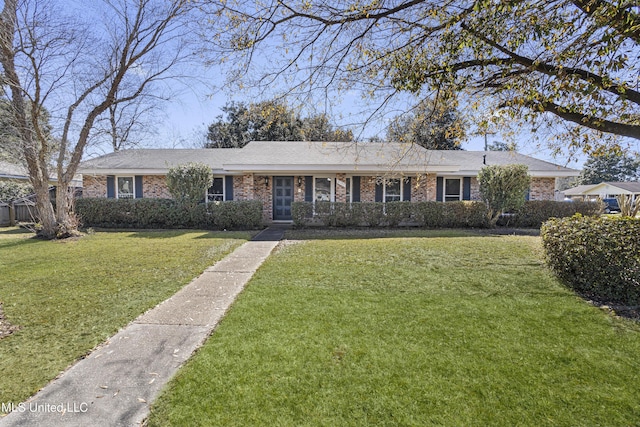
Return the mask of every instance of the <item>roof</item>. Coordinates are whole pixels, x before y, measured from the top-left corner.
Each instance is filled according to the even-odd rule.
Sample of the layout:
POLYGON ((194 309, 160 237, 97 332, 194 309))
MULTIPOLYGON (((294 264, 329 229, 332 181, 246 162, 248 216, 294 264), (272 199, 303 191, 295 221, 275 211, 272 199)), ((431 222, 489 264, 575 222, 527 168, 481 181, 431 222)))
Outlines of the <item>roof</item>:
POLYGON ((240 149, 132 149, 111 153, 82 162, 79 167, 78 172, 85 174, 99 174, 107 172, 146 174, 152 175, 157 174, 166 174, 171 167, 193 162, 203 163, 209 166, 215 171, 222 171, 224 162, 240 149))
POLYGON ((485 165, 526 164, 531 175, 543 177, 576 176, 578 171, 513 152, 496 152, 428 150, 414 144, 386 143, 254 141, 239 149, 141 149, 120 151, 83 162, 78 171, 85 174, 165 174, 170 167, 190 162, 201 162, 211 166, 214 172, 235 174, 248 173, 363 173, 436 173, 446 175, 475 175, 485 165))
POLYGON ((26 169, 24 166, 4 161, 0 161, 0 179, 28 179, 28 174, 26 169))
POLYGON ((618 194, 640 194, 640 182, 604 182, 598 184, 584 185, 578 186, 564 191, 565 195, 571 196, 586 195, 595 195, 618 194))

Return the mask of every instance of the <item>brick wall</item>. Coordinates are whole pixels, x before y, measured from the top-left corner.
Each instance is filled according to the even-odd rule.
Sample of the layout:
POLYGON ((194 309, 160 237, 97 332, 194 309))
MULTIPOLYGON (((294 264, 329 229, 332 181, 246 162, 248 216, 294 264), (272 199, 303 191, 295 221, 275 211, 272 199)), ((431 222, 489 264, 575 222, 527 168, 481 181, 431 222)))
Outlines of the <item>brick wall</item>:
POLYGON ((165 176, 153 175, 144 175, 143 178, 143 198, 172 198, 167 186, 165 176))
POLYGON ((419 202, 428 201, 435 201, 436 195, 436 176, 433 174, 418 174, 420 175, 411 176, 411 201, 419 202))
POLYGON ((530 192, 529 199, 532 200, 555 200, 555 178, 531 178, 530 192))
POLYGON ((107 198, 107 176, 101 176, 83 175, 83 197, 88 198, 107 198))
POLYGON ((360 193, 361 197, 360 202, 375 202, 375 195, 376 177, 372 176, 361 176, 361 186, 360 193))

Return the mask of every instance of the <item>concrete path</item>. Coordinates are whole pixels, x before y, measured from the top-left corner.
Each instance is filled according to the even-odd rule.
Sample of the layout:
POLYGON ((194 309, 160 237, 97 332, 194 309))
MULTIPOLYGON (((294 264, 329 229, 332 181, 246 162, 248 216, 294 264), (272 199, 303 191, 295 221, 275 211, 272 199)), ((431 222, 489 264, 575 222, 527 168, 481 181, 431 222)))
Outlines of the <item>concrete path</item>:
POLYGON ((170 298, 139 317, 82 360, 78 362, 26 402, 16 406, 14 411, 0 420, 0 427, 19 426, 67 427, 118 426, 138 426, 148 415, 150 405, 163 387, 196 349, 202 345, 244 286, 282 238, 284 230, 277 228, 278 233, 268 232, 269 240, 247 242, 210 268, 170 298))

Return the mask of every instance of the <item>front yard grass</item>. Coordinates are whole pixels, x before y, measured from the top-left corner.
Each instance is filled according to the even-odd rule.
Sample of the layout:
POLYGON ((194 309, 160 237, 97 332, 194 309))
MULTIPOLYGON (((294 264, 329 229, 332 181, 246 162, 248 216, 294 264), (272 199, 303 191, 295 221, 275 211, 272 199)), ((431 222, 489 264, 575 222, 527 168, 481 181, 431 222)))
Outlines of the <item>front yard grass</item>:
POLYGON ((54 242, 31 239, 32 235, 13 229, 0 229, 0 298, 7 321, 21 329, 0 340, 0 402, 17 404, 31 395, 75 361, 142 313, 170 296, 213 263, 221 258, 250 237, 249 233, 221 233, 196 231, 99 232, 73 241, 54 242))
POLYGON ((405 237, 317 240, 285 246, 264 263, 209 340, 181 370, 153 406, 148 426, 235 426, 258 425, 289 426, 433 425, 454 426, 627 426, 640 424, 640 326, 591 306, 558 284, 543 267, 539 238, 527 236, 482 236, 467 232, 420 232, 421 237, 405 237))

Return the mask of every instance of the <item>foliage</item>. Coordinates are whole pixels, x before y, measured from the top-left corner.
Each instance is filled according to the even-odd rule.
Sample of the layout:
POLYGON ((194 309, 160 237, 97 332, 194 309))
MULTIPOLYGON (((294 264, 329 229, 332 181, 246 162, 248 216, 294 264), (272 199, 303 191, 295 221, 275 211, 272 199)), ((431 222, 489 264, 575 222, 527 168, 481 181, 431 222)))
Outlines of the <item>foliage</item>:
POLYGON ((85 227, 120 228, 156 228, 160 229, 181 228, 213 229, 222 230, 259 228, 262 224, 262 203, 258 201, 236 201, 216 202, 189 207, 168 199, 117 199, 95 198, 82 198, 75 201, 75 210, 85 227))
POLYGON ((604 182, 614 182, 637 181, 640 177, 640 160, 622 152, 611 151, 604 153, 595 153, 589 156, 583 167, 577 182, 578 185, 598 184, 604 182))
POLYGON ((570 217, 578 213, 584 216, 599 216, 602 212, 602 205, 598 202, 585 202, 581 201, 565 202, 538 200, 527 201, 518 209, 510 213, 508 216, 502 217, 498 220, 498 225, 510 227, 525 228, 540 228, 543 223, 552 218, 559 218, 570 217))
POLYGON ((530 184, 530 178, 528 174, 528 167, 525 165, 490 165, 482 168, 478 174, 478 179, 481 199, 486 203, 488 211, 488 217, 491 224, 495 225, 500 215, 508 210, 517 210, 525 203, 525 194, 530 184))
POLYGON ((463 3, 428 0, 385 2, 344 1, 340 3, 288 0, 259 3, 247 2, 216 2, 215 22, 225 28, 211 38, 227 59, 235 53, 238 69, 244 71, 262 48, 269 52, 270 67, 261 68, 257 81, 271 86, 278 77, 293 93, 316 89, 325 94, 328 88, 355 90, 359 89, 384 101, 401 92, 411 92, 422 100, 431 93, 442 95, 465 92, 482 111, 502 111, 509 119, 504 123, 525 120, 535 129, 544 125, 561 123, 571 141, 569 148, 564 142, 555 146, 558 150, 581 149, 588 151, 607 141, 600 138, 602 132, 640 139, 640 93, 638 89, 639 64, 637 60, 640 18, 635 2, 612 2, 601 0, 555 0, 533 1, 481 0, 463 3), (288 53, 279 58, 272 54, 277 47, 288 53), (293 69, 305 71, 293 76, 293 69))
POLYGON ((168 384, 152 407, 148 427, 187 426, 417 426, 628 426, 640 418, 640 383, 636 380, 640 347, 640 327, 583 303, 556 281, 544 268, 538 237, 492 236, 474 232, 409 230, 382 232, 339 230, 317 232, 295 230, 299 243, 280 248, 261 266, 214 333, 168 384))
POLYGON ((357 227, 361 226, 376 227, 417 226, 431 228, 439 228, 443 227, 454 228, 481 228, 486 226, 486 206, 480 202, 460 201, 462 202, 391 202, 387 203, 369 202, 346 203, 328 202, 296 202, 292 203, 292 214, 294 225, 298 227, 305 227, 311 225, 318 225, 328 227, 357 227))
POLYGON ((181 204, 193 207, 205 197, 207 189, 212 185, 213 176, 211 168, 207 165, 202 163, 187 163, 189 164, 180 165, 170 168, 166 176, 166 181, 168 189, 174 200, 181 204))
POLYGON ((506 142, 500 141, 496 141, 487 145, 487 150, 490 151, 517 151, 518 149, 517 143, 513 142, 508 143, 506 142))
POLYGON ((264 102, 246 104, 231 102, 221 108, 227 117, 219 116, 208 128, 206 148, 240 148, 252 141, 353 141, 353 132, 334 128, 329 122, 327 116, 322 114, 303 118, 297 113, 285 104, 279 101, 262 101, 264 102))
POLYGON ((4 202, 7 203, 19 198, 26 196, 33 193, 33 188, 30 184, 12 181, 0 181, 0 202, 4 202))
MULTIPOLYGON (((0 229, 0 270, 2 274, 0 293, 7 321, 22 328, 0 342, 0 402, 17 404, 24 401, 97 346, 141 314, 168 298, 208 267, 250 238, 249 233, 239 232, 174 231, 98 232, 90 234, 68 244, 58 244, 31 238, 31 234, 20 233, 18 229, 0 229)), ((4 411, 0 407, 0 420, 4 411)))
POLYGON ((634 306, 640 305, 640 220, 629 218, 610 219, 605 217, 593 218, 576 216, 569 218, 551 220, 543 225, 541 232, 548 265, 557 276, 567 285, 581 294, 596 301, 634 306))
POLYGON ((387 130, 387 140, 393 142, 410 143, 419 145, 427 149, 440 150, 454 150, 461 149, 460 143, 466 136, 466 124, 457 109, 455 100, 444 102, 438 102, 431 100, 424 100, 414 110, 404 115, 397 116, 390 124, 387 130))

